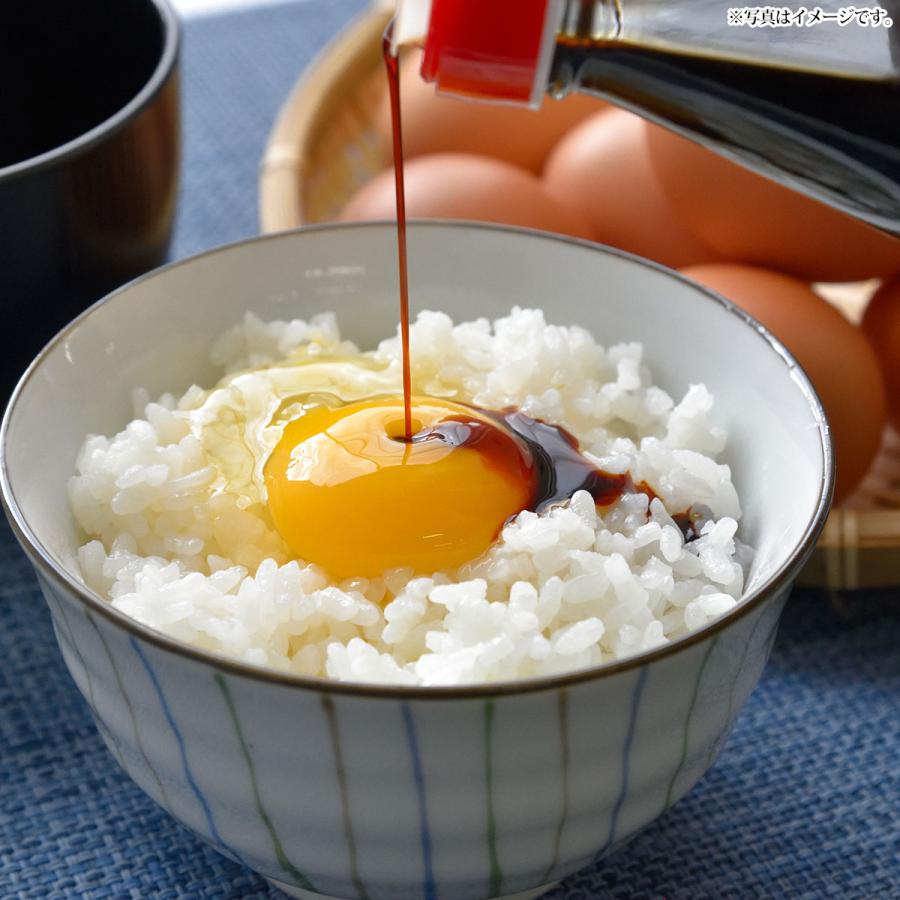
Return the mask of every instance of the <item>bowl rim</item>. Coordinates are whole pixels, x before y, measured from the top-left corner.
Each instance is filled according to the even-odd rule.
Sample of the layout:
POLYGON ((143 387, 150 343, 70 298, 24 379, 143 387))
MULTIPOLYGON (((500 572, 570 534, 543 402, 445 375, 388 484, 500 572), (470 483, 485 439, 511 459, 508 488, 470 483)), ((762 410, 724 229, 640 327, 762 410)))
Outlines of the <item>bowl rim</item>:
POLYGON ((14 181, 40 172, 61 161, 78 157, 117 132, 135 118, 152 102, 168 83, 177 66, 182 38, 182 23, 169 0, 144 0, 147 4, 155 9, 163 29, 163 45, 157 62, 148 80, 128 101, 109 117, 71 140, 36 155, 0 168, 0 184, 14 181))
POLYGON ((11 396, 0 425, 0 498, 13 531, 39 575, 50 579, 85 606, 111 623, 167 652, 249 680, 320 693, 398 700, 457 700, 527 694, 565 688, 631 671, 680 653, 731 626, 786 587, 812 551, 826 521, 834 491, 835 466, 828 422, 821 402, 804 370, 781 342, 749 314, 725 298, 676 271, 648 259, 594 242, 532 229, 460 220, 410 219, 412 230, 436 227, 453 230, 488 230, 573 245, 615 257, 682 282, 749 326, 782 361, 807 402, 816 424, 822 456, 822 479, 816 506, 799 541, 779 568, 753 590, 743 595, 737 605, 723 616, 669 644, 620 660, 556 675, 455 686, 398 685, 340 681, 318 676, 305 676, 238 660, 185 643, 143 624, 116 609, 56 561, 25 520, 10 480, 6 449, 13 415, 25 388, 52 350, 98 311, 139 284, 177 268, 247 245, 295 238, 306 233, 395 229, 395 221, 328 223, 310 225, 224 244, 157 268, 117 288, 84 310, 46 344, 22 375, 11 396))

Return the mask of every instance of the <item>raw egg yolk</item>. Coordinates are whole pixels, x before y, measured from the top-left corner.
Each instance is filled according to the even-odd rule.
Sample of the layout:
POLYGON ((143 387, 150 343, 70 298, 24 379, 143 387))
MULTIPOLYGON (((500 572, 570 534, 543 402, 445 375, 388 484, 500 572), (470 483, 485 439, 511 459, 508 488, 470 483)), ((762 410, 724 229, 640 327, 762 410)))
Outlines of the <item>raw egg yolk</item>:
POLYGON ((336 408, 316 407, 288 424, 264 468, 270 513, 281 536, 299 559, 319 565, 336 578, 376 576, 391 568, 408 567, 421 575, 454 568, 481 555, 495 540, 507 519, 527 507, 532 497, 534 465, 530 450, 510 431, 491 418, 461 404, 428 398, 413 398, 413 439, 405 439, 403 397, 358 402, 336 408))

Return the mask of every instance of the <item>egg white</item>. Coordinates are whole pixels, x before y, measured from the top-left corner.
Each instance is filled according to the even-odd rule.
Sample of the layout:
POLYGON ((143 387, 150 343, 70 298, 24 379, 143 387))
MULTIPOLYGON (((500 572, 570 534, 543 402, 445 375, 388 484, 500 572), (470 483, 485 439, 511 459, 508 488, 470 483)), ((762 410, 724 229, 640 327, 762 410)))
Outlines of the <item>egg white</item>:
POLYGON ((188 396, 190 405, 183 409, 193 435, 200 443, 216 475, 210 486, 211 493, 227 492, 236 496, 240 508, 267 502, 263 472, 266 462, 280 439, 287 424, 312 408, 324 405, 331 406, 397 393, 400 388, 397 366, 361 353, 359 356, 334 358, 302 357, 290 362, 229 375, 207 392, 193 392, 188 396))

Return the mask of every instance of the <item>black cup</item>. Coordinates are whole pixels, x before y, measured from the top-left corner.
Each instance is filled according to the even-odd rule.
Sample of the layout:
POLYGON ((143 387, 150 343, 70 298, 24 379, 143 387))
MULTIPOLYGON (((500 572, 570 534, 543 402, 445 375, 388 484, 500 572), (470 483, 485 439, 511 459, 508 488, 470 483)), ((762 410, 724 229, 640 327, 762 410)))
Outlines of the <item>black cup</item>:
POLYGON ((2 352, 0 363, 0 404, 4 403, 15 380, 40 347, 81 309, 116 286, 161 263, 167 254, 175 208, 179 163, 179 103, 178 64, 180 33, 177 17, 166 0, 12 0, 0 8, 0 313, 2 352))

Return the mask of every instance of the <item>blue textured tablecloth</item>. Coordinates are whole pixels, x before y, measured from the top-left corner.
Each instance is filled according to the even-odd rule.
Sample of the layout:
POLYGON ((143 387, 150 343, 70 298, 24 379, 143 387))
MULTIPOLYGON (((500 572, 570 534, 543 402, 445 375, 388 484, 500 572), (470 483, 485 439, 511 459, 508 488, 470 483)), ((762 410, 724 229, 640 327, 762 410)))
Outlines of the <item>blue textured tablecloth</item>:
MULTIPOLYGON (((796 595, 788 606, 773 657, 718 763, 689 796, 610 860, 567 881, 547 899, 606 898, 900 898, 900 588, 890 596, 846 599, 843 615, 823 594, 796 595)), ((48 614, 27 563, 4 524, 0 528, 0 898, 241 898, 281 896, 260 878, 208 849, 146 798, 113 763, 55 648, 48 614)), ((179 257, 257 232, 256 189, 258 162, 277 109, 299 72, 328 38, 363 5, 357 0, 307 0, 187 23, 184 57, 185 173, 173 257, 179 257)))

